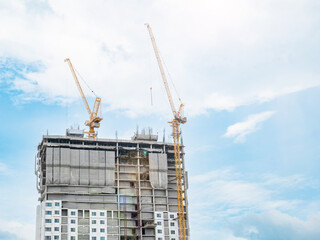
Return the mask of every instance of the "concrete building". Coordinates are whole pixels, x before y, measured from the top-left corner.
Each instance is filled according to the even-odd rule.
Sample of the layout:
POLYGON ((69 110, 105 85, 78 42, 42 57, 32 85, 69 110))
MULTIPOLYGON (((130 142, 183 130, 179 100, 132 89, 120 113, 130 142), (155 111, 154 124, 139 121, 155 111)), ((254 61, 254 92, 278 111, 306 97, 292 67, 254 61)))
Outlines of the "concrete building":
MULTIPOLYGON (((37 210, 36 240, 131 240, 135 239, 152 240, 179 240, 179 232, 177 215, 178 209, 175 174, 174 151, 173 144, 158 141, 157 135, 147 134, 135 134, 131 140, 90 139, 84 138, 82 134, 72 134, 68 132, 66 136, 45 135, 38 147, 36 162, 37 185, 40 203, 37 210)), ((189 240, 187 188, 188 188, 187 173, 184 167, 184 153, 182 145, 181 150, 184 185, 185 209, 187 235, 189 240)))

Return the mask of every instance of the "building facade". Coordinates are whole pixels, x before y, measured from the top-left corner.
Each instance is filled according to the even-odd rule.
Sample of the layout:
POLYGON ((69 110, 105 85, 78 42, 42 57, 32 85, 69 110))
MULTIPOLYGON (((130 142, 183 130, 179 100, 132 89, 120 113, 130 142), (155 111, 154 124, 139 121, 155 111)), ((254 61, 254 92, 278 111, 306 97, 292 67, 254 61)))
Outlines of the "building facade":
MULTIPOLYGON (((70 135, 64 136, 45 135, 38 147, 36 162, 37 185, 40 203, 37 208, 36 240, 132 240, 136 239, 151 240, 179 240, 178 212, 173 144, 158 142, 156 135, 136 134, 131 140, 107 139, 88 139, 78 135, 70 135)), ((187 197, 188 180, 184 165, 184 147, 181 145, 182 167, 187 236, 189 240, 188 202, 187 197)))

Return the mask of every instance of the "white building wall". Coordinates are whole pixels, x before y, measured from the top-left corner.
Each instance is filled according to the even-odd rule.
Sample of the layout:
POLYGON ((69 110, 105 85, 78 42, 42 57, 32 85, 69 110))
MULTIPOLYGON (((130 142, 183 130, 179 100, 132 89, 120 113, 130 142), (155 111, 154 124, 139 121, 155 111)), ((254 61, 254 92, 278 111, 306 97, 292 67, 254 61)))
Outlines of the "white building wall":
MULTIPOLYGON (((78 209, 67 209, 67 214, 62 215, 61 201, 43 201, 38 207, 38 223, 37 227, 36 240, 62 240, 62 235, 67 234, 67 240, 78 240, 79 226, 79 222, 78 209), (67 227, 67 231, 66 233, 62 233, 62 225, 67 227), (67 223, 62 224, 62 218, 64 218, 67 217, 67 223)), ((108 240, 108 221, 114 221, 118 219, 118 214, 116 211, 98 210, 89 210, 89 232, 90 240, 108 240)), ((109 232, 109 238, 112 239, 118 238, 118 224, 109 224, 110 229, 113 229, 111 234, 109 232)))
POLYGON ((76 209, 68 209, 68 240, 78 240, 78 210, 76 209), (74 220, 74 224, 73 222, 74 220))
POLYGON ((169 237, 169 240, 179 240, 179 230, 178 225, 177 212, 155 212, 155 217, 154 215, 156 227, 156 231, 155 236, 156 234, 156 240, 163 240, 168 239, 165 237, 169 237), (165 221, 168 221, 168 227, 163 226, 165 221), (168 228, 169 234, 170 235, 166 235, 165 229, 168 228), (169 217, 164 217, 167 216, 169 217))
POLYGON ((39 240, 60 240, 61 238, 61 201, 43 201, 39 208, 40 217, 39 215, 40 220, 38 221, 39 225, 41 224, 40 228, 37 227, 37 234, 36 239, 39 240))
POLYGON ((41 212, 41 207, 42 206, 38 205, 36 211, 36 229, 35 238, 36 240, 40 240, 41 238, 41 219, 42 221, 41 215, 42 217, 41 212))
POLYGON ((101 210, 90 210, 90 240, 107 240, 107 211, 101 210))
POLYGON ((168 212, 169 226, 169 234, 170 240, 178 240, 179 238, 179 229, 178 216, 177 212, 168 212))

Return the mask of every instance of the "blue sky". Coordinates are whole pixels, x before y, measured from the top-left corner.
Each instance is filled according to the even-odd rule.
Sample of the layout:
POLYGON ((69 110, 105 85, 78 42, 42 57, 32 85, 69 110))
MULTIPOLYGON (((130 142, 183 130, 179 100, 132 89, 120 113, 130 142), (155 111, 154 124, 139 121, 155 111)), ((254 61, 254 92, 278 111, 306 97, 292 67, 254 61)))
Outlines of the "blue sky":
POLYGON ((320 141, 319 110, 317 106, 320 101, 319 46, 320 2, 311 0, 277 1, 270 0, 262 1, 182 1, 176 0, 119 2, 115 1, 97 1, 90 3, 83 1, 33 1, 15 0, 0 2, 0 114, 0 149, 0 239, 34 240, 36 206, 38 197, 35 186, 34 158, 43 134, 63 134, 70 125, 83 127, 87 116, 67 65, 62 61, 69 56, 76 68, 102 99, 104 119, 98 135, 104 138, 114 138, 116 130, 120 138, 130 138, 138 124, 140 128, 150 127, 161 136, 166 128, 166 139, 170 141, 170 128, 167 122, 171 117, 169 106, 157 67, 148 34, 144 22, 150 22, 163 57, 181 97, 186 105, 187 124, 182 128, 184 143, 186 147, 186 166, 189 173, 189 204, 191 233, 192 239, 206 239, 229 240, 320 239, 319 223, 320 219, 320 141), (153 88, 154 106, 150 104, 149 86, 153 88))

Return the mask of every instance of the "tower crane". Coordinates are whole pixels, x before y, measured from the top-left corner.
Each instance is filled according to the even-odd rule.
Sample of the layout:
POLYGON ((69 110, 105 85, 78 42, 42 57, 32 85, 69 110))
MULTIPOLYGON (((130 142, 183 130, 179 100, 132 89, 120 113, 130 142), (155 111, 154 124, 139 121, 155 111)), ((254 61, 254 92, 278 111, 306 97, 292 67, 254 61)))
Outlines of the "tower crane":
MULTIPOLYGON (((81 96, 84 104, 86 108, 89 115, 89 119, 91 120, 85 120, 85 125, 89 127, 89 131, 84 133, 88 134, 88 138, 95 138, 97 134, 96 135, 95 128, 100 128, 100 122, 104 119, 100 117, 99 118, 98 113, 101 101, 101 98, 96 96, 96 97, 92 111, 90 108, 86 98, 83 91, 76 74, 73 66, 69 58, 64 59, 68 64, 81 96)), ((94 95, 96 94, 92 91, 94 95)))
POLYGON ((180 154, 180 124, 183 124, 187 122, 187 118, 183 116, 183 111, 184 105, 181 103, 178 111, 176 110, 168 84, 166 76, 155 40, 152 30, 149 24, 146 24, 151 40, 152 44, 158 64, 159 68, 163 81, 171 108, 173 115, 173 120, 169 122, 172 127, 172 132, 174 143, 175 170, 176 172, 177 197, 178 203, 178 215, 180 236, 180 240, 186 240, 186 231, 185 219, 184 196, 183 184, 182 169, 182 160, 180 154))

